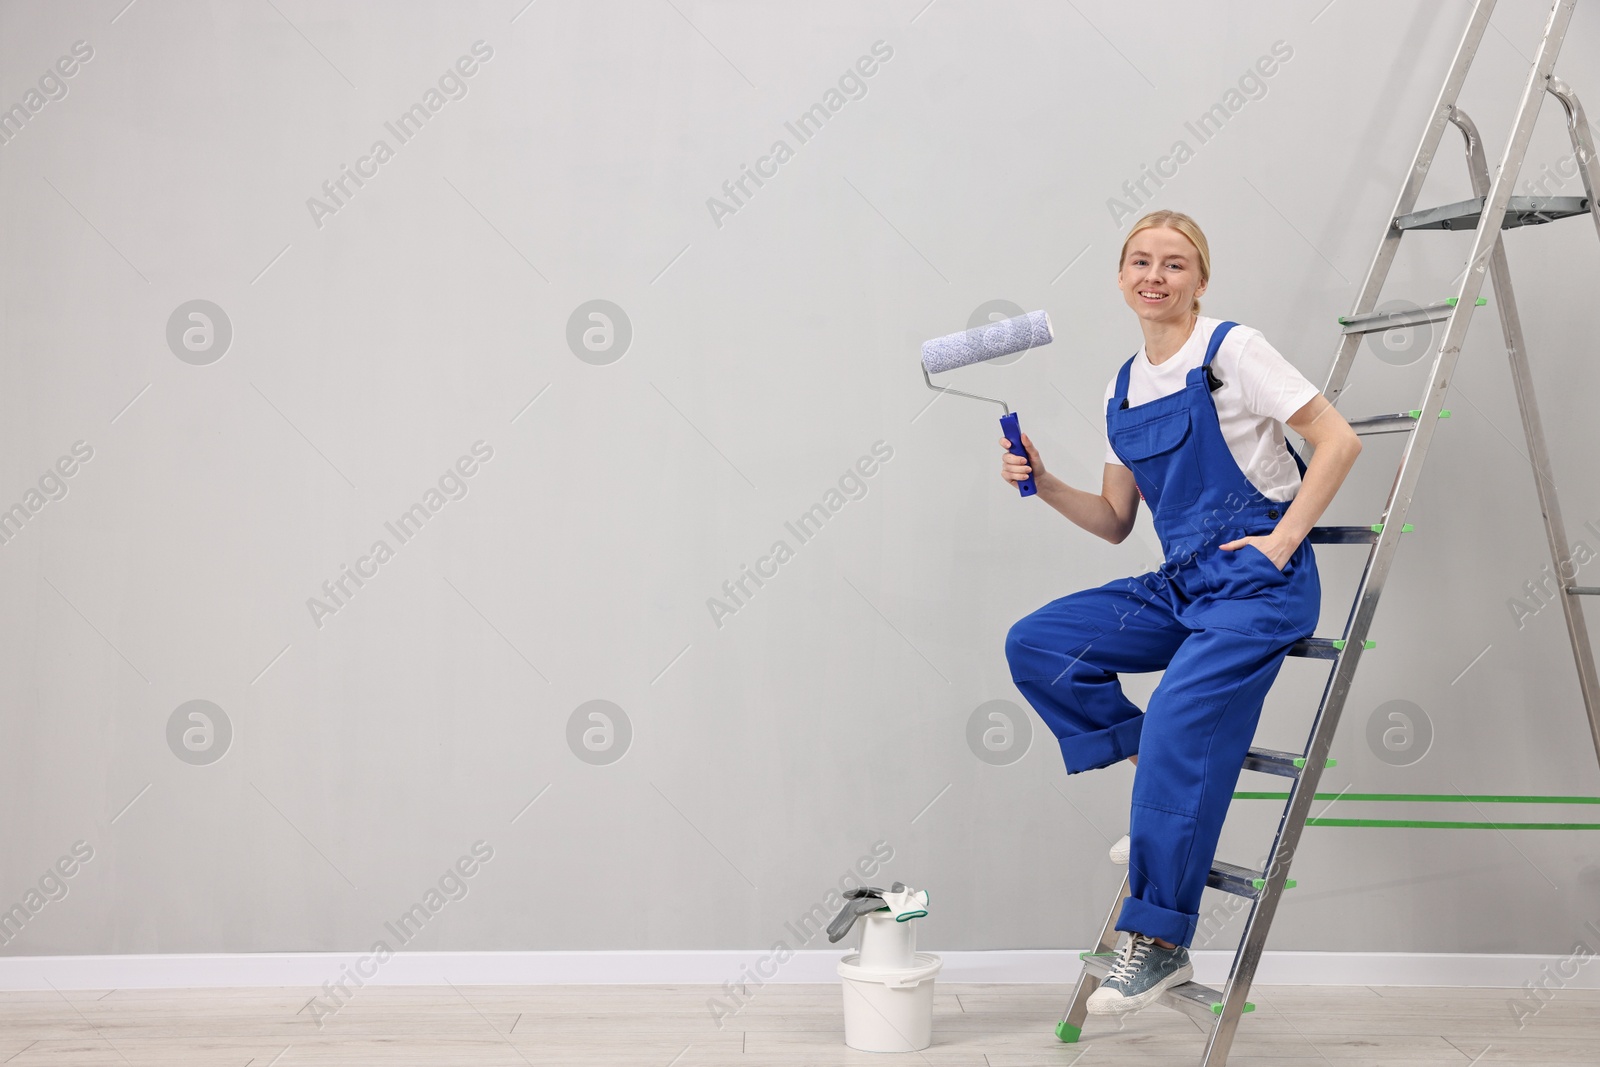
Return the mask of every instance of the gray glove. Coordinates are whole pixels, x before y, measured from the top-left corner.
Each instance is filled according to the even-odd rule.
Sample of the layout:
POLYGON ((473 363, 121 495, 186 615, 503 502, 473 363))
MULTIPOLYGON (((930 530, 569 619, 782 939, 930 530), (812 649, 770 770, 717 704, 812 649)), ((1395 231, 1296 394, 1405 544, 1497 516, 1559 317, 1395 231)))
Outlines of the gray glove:
MULTIPOLYGON (((884 890, 869 886, 860 886, 845 891, 846 905, 830 923, 827 929, 830 943, 835 943, 847 935, 860 915, 888 908, 883 900, 884 890)), ((898 881, 893 883, 890 892, 899 893, 905 891, 906 887, 898 881)))
POLYGON ((836 943, 847 935, 860 915, 880 910, 884 910, 886 906, 880 896, 862 895, 847 901, 843 908, 827 927, 829 943, 836 943))

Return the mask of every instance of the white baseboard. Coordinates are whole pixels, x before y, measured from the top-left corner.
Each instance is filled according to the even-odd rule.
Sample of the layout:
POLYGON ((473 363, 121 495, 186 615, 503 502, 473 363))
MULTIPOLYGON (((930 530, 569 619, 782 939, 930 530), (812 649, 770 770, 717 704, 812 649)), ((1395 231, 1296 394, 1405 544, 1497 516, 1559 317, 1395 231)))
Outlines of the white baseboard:
MULTIPOLYGON (((725 982, 755 987, 770 983, 839 983, 835 966, 846 949, 796 951, 782 964, 765 951, 399 952, 383 962, 363 953, 166 954, 140 955, 17 956, 0 958, 0 990, 155 988, 297 987, 313 989, 345 978, 348 985, 420 986, 429 985, 696 984, 721 987, 725 982)), ((1575 957, 1520 954, 1368 953, 1268 951, 1255 980, 1262 985, 1365 985, 1517 988, 1551 975, 1568 988, 1600 988, 1600 968, 1575 957)), ((964 983, 1072 983, 1078 975, 1079 957, 1072 950, 944 951, 937 981, 964 983)), ((1195 952, 1196 980, 1214 986, 1225 980, 1233 953, 1220 951, 1195 952)))

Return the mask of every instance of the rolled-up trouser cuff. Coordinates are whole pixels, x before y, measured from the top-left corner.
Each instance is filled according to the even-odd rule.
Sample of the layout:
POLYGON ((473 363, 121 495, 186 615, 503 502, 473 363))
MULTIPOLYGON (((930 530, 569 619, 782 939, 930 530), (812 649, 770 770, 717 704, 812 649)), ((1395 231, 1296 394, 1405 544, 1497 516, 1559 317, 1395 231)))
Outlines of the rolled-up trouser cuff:
POLYGON ((1108 728, 1091 732, 1066 736, 1059 740, 1064 763, 1069 774, 1109 766, 1138 753, 1140 736, 1145 715, 1139 714, 1108 728))
POLYGON ((1116 930, 1140 933, 1182 946, 1188 946, 1192 941, 1198 920, 1198 914, 1187 914, 1163 908, 1146 902, 1135 897, 1130 897, 1125 900, 1115 926, 1116 930))

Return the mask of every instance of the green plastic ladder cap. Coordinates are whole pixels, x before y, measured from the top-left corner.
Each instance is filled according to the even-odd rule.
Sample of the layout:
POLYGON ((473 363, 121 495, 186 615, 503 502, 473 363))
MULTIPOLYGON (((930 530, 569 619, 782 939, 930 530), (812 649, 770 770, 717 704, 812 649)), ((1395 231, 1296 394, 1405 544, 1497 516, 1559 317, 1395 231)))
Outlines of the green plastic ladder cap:
POLYGON ((1294 766, 1297 768, 1303 769, 1308 761, 1302 757, 1300 758, 1296 758, 1292 761, 1294 766))
POLYGON ((1407 532, 1411 532, 1414 530, 1414 526, 1408 523, 1401 526, 1402 533, 1407 532))
POLYGON ((1338 650, 1344 650, 1346 643, 1346 641, 1342 639, 1334 639, 1331 643, 1334 648, 1338 650))
POLYGON ((1327 758, 1325 766, 1329 768, 1333 767, 1337 765, 1337 760, 1332 758, 1327 758))
POLYGON ((1252 879, 1252 883, 1253 888, 1260 890, 1264 888, 1266 884, 1265 879, 1260 878, 1252 879))
POLYGON ((1483 297, 1479 297, 1476 301, 1476 306, 1485 306, 1487 303, 1487 299, 1483 297))
POLYGON ((1058 1023, 1055 1032, 1059 1040, 1064 1043, 1077 1043, 1081 1035, 1081 1028, 1064 1021, 1058 1023))
POLYGON ((1411 409, 1406 413, 1413 418, 1419 418, 1422 412, 1422 409, 1411 409))
POLYGON ((1438 417, 1441 418, 1446 418, 1451 417, 1451 413, 1449 409, 1442 409, 1438 417))
MULTIPOLYGON (((1220 1002, 1214 1002, 1211 1005, 1212 1014, 1221 1015, 1223 1010, 1223 1004, 1220 1002)), ((1246 1002, 1242 1013, 1248 1013, 1255 1011, 1255 1004, 1246 1002)))
POLYGON ((1376 644, 1376 640, 1368 640, 1364 642, 1363 647, 1365 649, 1370 649, 1375 648, 1376 644))
POLYGON ((1341 325, 1345 325, 1349 324, 1349 318, 1340 315, 1337 319, 1337 323, 1341 325))

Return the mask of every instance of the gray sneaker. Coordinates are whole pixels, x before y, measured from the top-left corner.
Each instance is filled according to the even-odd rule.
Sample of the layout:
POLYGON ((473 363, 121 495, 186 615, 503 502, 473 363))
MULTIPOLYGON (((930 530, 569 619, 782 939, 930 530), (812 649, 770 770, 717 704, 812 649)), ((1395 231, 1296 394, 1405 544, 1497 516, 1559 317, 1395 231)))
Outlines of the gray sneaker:
POLYGON ((1193 971, 1187 948, 1180 946, 1168 949, 1157 946, 1153 938, 1140 934, 1130 934, 1121 956, 1113 965, 1108 975, 1091 995, 1087 1003, 1088 1013, 1100 1015, 1116 1015, 1142 1008, 1159 998, 1164 991, 1192 979, 1193 971))

